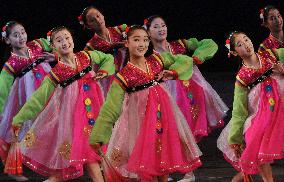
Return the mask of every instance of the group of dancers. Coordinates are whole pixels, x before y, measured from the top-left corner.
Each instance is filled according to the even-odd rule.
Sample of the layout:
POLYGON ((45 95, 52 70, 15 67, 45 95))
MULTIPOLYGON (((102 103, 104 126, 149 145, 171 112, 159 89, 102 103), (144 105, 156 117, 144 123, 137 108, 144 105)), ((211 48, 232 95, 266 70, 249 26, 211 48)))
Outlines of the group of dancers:
MULTIPOLYGON (((181 182, 195 181, 193 171, 202 165, 200 158, 202 154, 197 145, 199 141, 213 130, 224 126, 223 119, 228 109, 216 92, 204 78, 197 66, 212 58, 218 49, 218 45, 211 39, 198 40, 194 38, 167 41, 167 26, 163 17, 156 15, 146 18, 143 25, 107 27, 103 15, 97 8, 91 6, 84 9, 78 20, 83 27, 94 32, 93 36, 86 44, 84 50, 74 53, 74 42, 70 30, 64 26, 55 27, 47 33, 47 39, 42 38, 27 42, 27 34, 23 25, 15 21, 9 21, 2 29, 2 40, 11 47, 11 55, 5 63, 0 75, 0 156, 5 167, 4 171, 17 181, 24 181, 28 180, 23 174, 22 163, 37 173, 49 178, 45 181, 59 182, 77 178, 83 175, 85 166, 93 181, 163 181, 168 181, 172 173, 181 173, 185 175, 181 182), (148 49, 151 43, 153 50, 148 49), (146 52, 152 52, 146 57, 146 52)), ((261 12, 262 24, 270 30, 270 35, 260 46, 259 51, 255 53, 252 42, 244 32, 233 31, 225 42, 230 55, 241 57, 242 65, 236 77, 232 118, 219 137, 217 143, 224 156, 239 172, 231 181, 251 180, 249 174, 260 173, 265 182, 273 182, 270 164, 275 159, 283 159, 284 124, 280 123, 284 112, 282 86, 284 70, 283 28, 283 19, 278 9, 272 6, 267 6, 261 12)))

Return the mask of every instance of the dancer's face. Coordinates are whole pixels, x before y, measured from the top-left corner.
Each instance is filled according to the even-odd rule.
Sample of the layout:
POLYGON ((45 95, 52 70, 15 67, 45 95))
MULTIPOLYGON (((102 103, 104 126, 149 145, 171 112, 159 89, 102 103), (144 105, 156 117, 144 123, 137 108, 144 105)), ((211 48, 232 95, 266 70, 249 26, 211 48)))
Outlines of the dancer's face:
POLYGON ((73 39, 71 33, 66 29, 64 29, 57 32, 53 35, 52 36, 52 45, 55 51, 57 51, 60 55, 64 55, 68 54, 73 53, 74 45, 73 39))
POLYGON ((103 28, 101 27, 105 27, 105 22, 104 17, 100 11, 94 8, 91 8, 86 15, 87 24, 87 28, 88 27, 91 29, 97 30, 103 28))
POLYGON ((26 47, 27 38, 27 34, 24 27, 22 25, 18 24, 17 24, 13 26, 9 35, 6 39, 5 38, 6 43, 11 45, 11 47, 18 49, 26 47))
POLYGON ((136 30, 134 30, 130 36, 128 38, 125 44, 126 47, 128 47, 130 55, 134 57, 140 57, 144 56, 148 49, 149 43, 149 37, 146 31, 147 30, 138 29, 136 30))
POLYGON ((235 50, 233 54, 236 55, 240 56, 242 58, 249 57, 253 55, 254 53, 254 49, 252 41, 245 34, 241 33, 239 34, 233 35, 235 36, 235 40, 234 44, 235 46, 235 50))
POLYGON ((167 36, 167 27, 163 19, 158 17, 156 18, 152 21, 150 26, 148 30, 150 36, 152 40, 163 41, 161 40, 166 40, 167 36))
POLYGON ((268 27, 271 32, 277 32, 282 31, 283 25, 283 19, 280 13, 277 9, 271 9, 268 14, 266 22, 266 24, 264 24, 268 27))

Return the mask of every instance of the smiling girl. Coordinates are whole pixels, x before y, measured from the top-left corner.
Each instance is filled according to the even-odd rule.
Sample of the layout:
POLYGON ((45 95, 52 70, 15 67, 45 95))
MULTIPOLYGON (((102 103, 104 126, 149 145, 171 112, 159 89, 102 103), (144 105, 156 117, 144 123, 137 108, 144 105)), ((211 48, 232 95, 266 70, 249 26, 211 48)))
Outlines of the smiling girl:
MULTIPOLYGON (((93 128, 90 140, 91 145, 105 144, 109 142, 108 150, 106 155, 112 165, 119 174, 119 176, 144 181, 167 181, 168 175, 173 172, 181 172, 185 173, 198 168, 201 164, 199 157, 201 153, 188 126, 184 117, 178 108, 175 102, 167 91, 162 80, 176 79, 187 80, 192 74, 192 58, 184 55, 174 56, 165 52, 163 55, 155 54, 148 57, 144 57, 149 45, 149 36, 146 30, 140 26, 132 26, 127 33, 127 39, 125 45, 129 51, 129 60, 127 64, 121 71, 116 74, 114 82, 112 84, 105 103, 98 117, 96 126, 93 128), (114 122, 115 124, 114 129, 112 130, 114 122)), ((107 180, 112 180, 110 174, 107 180)))
POLYGON ((29 120, 33 120, 32 126, 21 142, 21 148, 23 155, 25 165, 41 175, 50 176, 49 181, 59 181, 73 179, 83 175, 83 166, 86 165, 92 180, 101 182, 103 179, 99 165, 100 158, 87 142, 92 128, 95 124, 97 115, 104 100, 103 95, 97 80, 114 73, 113 56, 97 51, 82 51, 75 53, 73 51, 74 45, 72 36, 69 30, 64 27, 57 27, 48 33, 53 48, 57 56, 58 63, 45 78, 42 84, 13 119, 13 125, 15 129, 20 129, 25 121, 29 120), (95 63, 99 68, 96 74, 92 69, 95 63))

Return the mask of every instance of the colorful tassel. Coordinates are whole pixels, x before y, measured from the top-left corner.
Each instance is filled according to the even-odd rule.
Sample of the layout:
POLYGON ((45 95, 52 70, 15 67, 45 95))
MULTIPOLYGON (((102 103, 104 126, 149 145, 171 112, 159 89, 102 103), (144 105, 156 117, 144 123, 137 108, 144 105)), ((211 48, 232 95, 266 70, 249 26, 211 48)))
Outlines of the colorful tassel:
POLYGON ((20 144, 19 142, 15 142, 11 144, 6 161, 4 171, 4 173, 16 175, 22 175, 23 171, 22 166, 22 155, 20 149, 20 144))

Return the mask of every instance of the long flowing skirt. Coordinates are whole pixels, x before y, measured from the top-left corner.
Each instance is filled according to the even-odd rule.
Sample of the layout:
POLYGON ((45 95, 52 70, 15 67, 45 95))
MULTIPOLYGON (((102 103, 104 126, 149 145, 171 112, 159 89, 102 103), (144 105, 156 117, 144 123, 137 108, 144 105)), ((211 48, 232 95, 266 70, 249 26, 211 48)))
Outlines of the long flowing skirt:
POLYGON ((88 140, 91 131, 99 112, 100 108, 103 103, 103 94, 100 85, 92 79, 87 79, 81 78, 65 88, 57 87, 43 111, 38 115, 31 128, 21 142, 21 148, 24 159, 24 164, 39 174, 47 176, 55 175, 65 180, 77 178, 83 174, 83 164, 88 163, 96 162, 100 161, 100 156, 98 156, 93 148, 89 145, 88 140))
POLYGON ((284 99, 283 95, 284 91, 284 79, 281 77, 272 77, 274 78, 269 78, 264 81, 251 90, 248 96, 249 104, 249 116, 245 122, 244 127, 244 139, 246 147, 239 159, 234 154, 233 150, 229 146, 228 141, 227 141, 230 129, 230 123, 225 127, 217 141, 218 147, 224 154, 226 159, 238 170, 241 170, 249 174, 255 174, 259 172, 258 168, 261 164, 270 163, 277 159, 283 158, 284 154, 284 150, 283 146, 284 142, 284 124, 283 120, 284 114, 284 99))
POLYGON ((159 85, 130 94, 126 94, 123 107, 122 113, 115 126, 109 144, 107 152, 107 157, 114 168, 124 177, 135 179, 150 179, 154 176, 159 176, 175 172, 187 173, 201 166, 201 162, 199 158, 201 154, 193 135, 183 115, 176 104, 163 86, 159 85))

